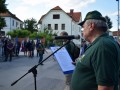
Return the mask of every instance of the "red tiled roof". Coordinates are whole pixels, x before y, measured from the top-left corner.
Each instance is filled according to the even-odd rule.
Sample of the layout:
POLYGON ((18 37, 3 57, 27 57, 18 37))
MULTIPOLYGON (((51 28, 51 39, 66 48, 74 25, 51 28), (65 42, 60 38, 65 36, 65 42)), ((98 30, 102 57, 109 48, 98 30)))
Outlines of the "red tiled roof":
POLYGON ((55 7, 50 10, 63 10, 58 6, 55 7))
POLYGON ((114 31, 112 32, 113 36, 118 36, 119 35, 120 37, 120 31, 114 31))
MULTIPOLYGON (((81 16, 81 12, 73 12, 72 15, 69 11, 69 13, 67 13, 58 6, 57 6, 53 8, 48 12, 50 12, 52 10, 62 10, 63 11, 69 16, 76 22, 79 22, 81 16)), ((46 15, 47 14, 43 15, 40 19, 38 23, 41 23, 42 18, 46 15)))
POLYGON ((71 13, 67 13, 74 21, 79 22, 81 15, 81 13, 79 12, 73 12, 72 16, 71 13))
POLYGON ((9 11, 8 11, 4 13, 0 13, 0 16, 3 17, 11 17, 17 20, 22 22, 23 21, 18 18, 13 14, 9 11))

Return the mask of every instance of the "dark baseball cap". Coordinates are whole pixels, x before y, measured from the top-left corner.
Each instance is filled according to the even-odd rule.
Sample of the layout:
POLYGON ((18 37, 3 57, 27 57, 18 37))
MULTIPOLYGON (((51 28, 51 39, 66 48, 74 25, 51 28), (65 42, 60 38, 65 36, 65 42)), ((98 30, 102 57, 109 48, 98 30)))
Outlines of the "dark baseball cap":
POLYGON ((102 15, 101 13, 96 10, 90 12, 88 12, 84 20, 84 21, 81 22, 77 25, 83 26, 83 24, 84 24, 86 20, 91 19, 101 20, 105 22, 106 22, 106 20, 102 15))

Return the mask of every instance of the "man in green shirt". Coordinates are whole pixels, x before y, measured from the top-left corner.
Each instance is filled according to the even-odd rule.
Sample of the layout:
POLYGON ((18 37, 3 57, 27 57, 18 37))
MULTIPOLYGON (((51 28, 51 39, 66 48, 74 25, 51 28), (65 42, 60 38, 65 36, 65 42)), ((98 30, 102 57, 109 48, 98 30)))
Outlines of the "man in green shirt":
POLYGON ((116 41, 114 41, 114 39, 108 35, 107 30, 107 25, 106 20, 101 14, 101 13, 95 10, 95 11, 88 12, 84 20, 84 21, 79 24, 80 25, 83 27, 83 36, 90 44, 87 48, 84 54, 79 58, 78 57, 76 67, 75 69, 72 77, 72 81, 71 84, 72 90, 118 90, 118 81, 119 75, 120 57, 120 49, 116 41))

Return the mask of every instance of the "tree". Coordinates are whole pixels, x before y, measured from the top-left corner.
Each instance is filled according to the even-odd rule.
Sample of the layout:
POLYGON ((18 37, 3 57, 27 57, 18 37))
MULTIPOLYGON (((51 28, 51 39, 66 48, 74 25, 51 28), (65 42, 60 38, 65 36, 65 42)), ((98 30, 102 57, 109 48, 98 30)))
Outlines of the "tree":
MULTIPOLYGON (((8 10, 6 6, 8 5, 4 3, 7 1, 5 0, 0 0, 0 13, 3 13, 7 11, 8 10)), ((1 17, 0 18, 0 35, 1 33, 1 29, 4 29, 2 28, 6 26, 6 24, 5 19, 1 17)))
POLYGON ((108 16, 105 16, 106 21, 108 26, 108 29, 111 29, 112 27, 112 22, 108 16))
POLYGON ((5 4, 6 0, 0 0, 0 13, 3 13, 7 11, 7 6, 6 8, 7 4, 5 4))
POLYGON ((31 19, 24 20, 25 28, 26 29, 33 33, 35 31, 37 31, 37 21, 33 18, 31 19))
POLYGON ((3 29, 4 26, 5 28, 6 24, 5 19, 0 17, 0 32, 2 28, 3 29))

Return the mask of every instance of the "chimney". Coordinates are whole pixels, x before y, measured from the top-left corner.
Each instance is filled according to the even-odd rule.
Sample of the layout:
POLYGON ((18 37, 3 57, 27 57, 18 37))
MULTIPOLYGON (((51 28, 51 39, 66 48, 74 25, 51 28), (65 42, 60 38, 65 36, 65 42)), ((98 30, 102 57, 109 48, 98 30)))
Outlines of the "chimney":
POLYGON ((75 9, 70 9, 70 15, 72 15, 74 10, 75 9))

